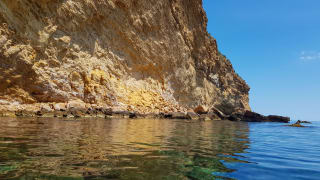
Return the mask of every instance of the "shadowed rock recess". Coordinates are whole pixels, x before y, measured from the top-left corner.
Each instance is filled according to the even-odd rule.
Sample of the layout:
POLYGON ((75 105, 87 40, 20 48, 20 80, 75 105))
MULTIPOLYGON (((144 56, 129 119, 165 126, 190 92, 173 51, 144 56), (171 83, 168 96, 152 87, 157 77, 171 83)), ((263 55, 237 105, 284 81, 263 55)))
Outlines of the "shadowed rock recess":
POLYGON ((250 109, 248 99, 249 86, 235 72, 230 61, 218 51, 216 40, 207 31, 207 18, 201 0, 90 0, 83 1, 72 0, 0 0, 0 99, 1 111, 15 112, 16 116, 18 110, 35 111, 39 116, 44 111, 64 110, 64 108, 80 107, 89 109, 98 107, 111 108, 115 111, 125 111, 143 113, 176 112, 186 112, 200 105, 211 108, 215 108, 227 115, 237 112, 242 113, 250 109))

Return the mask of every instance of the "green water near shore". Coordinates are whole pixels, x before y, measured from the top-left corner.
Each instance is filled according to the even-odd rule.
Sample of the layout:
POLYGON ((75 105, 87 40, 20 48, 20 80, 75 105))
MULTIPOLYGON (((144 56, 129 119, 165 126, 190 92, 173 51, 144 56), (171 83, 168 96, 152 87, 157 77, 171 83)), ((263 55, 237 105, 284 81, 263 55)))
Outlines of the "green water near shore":
POLYGON ((248 139, 248 123, 236 123, 227 121, 189 122, 177 120, 141 119, 132 120, 128 119, 114 119, 110 120, 100 119, 86 119, 74 120, 56 119, 0 118, 0 179, 103 179, 211 179, 216 178, 229 179, 213 172, 230 172, 235 171, 226 167, 221 161, 232 162, 238 162, 237 158, 225 156, 244 152, 247 147, 248 139))

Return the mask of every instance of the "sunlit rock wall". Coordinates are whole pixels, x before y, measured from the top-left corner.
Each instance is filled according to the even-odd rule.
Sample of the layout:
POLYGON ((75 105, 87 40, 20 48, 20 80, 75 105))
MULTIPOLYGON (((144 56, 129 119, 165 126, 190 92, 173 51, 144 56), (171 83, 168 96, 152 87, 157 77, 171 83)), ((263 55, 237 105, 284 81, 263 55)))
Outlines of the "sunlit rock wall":
POLYGON ((73 100, 80 100, 88 104, 98 104, 144 112, 152 112, 185 110, 199 105, 214 106, 227 113, 234 111, 250 109, 248 102, 248 96, 249 86, 234 71, 230 62, 218 52, 216 40, 207 33, 207 18, 201 0, 59 0, 0 0, 0 104, 23 104, 67 102, 73 100))

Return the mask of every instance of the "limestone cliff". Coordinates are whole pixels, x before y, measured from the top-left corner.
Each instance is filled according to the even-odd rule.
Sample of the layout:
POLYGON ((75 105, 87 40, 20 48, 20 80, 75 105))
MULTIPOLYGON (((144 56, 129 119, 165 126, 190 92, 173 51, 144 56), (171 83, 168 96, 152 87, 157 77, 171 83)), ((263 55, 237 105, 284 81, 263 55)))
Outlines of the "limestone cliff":
POLYGON ((7 107, 20 104, 55 103, 81 100, 88 105, 95 104, 115 107, 142 112, 181 111, 200 105, 213 106, 226 113, 236 111, 249 110, 248 99, 249 86, 235 72, 229 60, 219 53, 215 39, 207 33, 207 18, 201 0, 49 0, 0 0, 0 106, 7 107))

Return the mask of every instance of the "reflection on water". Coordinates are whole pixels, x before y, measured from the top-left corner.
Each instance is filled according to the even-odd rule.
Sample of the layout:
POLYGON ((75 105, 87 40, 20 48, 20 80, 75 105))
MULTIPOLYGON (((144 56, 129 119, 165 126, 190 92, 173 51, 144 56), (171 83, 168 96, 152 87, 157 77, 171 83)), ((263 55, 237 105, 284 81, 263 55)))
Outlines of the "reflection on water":
POLYGON ((224 166, 223 162, 237 162, 236 153, 243 153, 248 147, 249 142, 248 138, 249 130, 247 123, 237 123, 225 121, 201 122, 189 122, 178 120, 164 120, 142 119, 133 120, 127 119, 115 119, 111 120, 97 119, 70 120, 56 119, 30 119, 0 118, 0 179, 212 179, 216 177, 227 180, 223 173, 235 171, 224 166))

